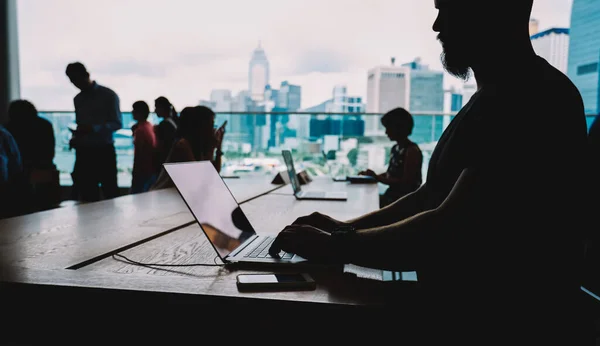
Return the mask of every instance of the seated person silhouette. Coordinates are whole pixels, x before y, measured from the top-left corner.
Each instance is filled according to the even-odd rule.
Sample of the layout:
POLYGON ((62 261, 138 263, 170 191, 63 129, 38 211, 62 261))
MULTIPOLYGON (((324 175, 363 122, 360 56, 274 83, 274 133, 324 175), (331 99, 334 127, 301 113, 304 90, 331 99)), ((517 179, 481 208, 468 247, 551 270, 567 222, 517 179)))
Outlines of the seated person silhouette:
POLYGON ((32 211, 42 210, 57 206, 60 202, 60 187, 59 174, 53 162, 55 153, 55 142, 54 131, 51 123, 38 115, 38 111, 33 104, 25 100, 17 100, 10 103, 8 111, 9 121, 6 128, 13 136, 19 148, 23 165, 24 175, 29 184, 31 195, 28 201, 32 211))
POLYGON ((11 102, 8 111, 9 121, 6 128, 13 136, 18 145, 21 155, 25 172, 30 172, 35 169, 54 169, 55 166, 53 162, 55 153, 55 144, 54 131, 51 123, 47 120, 39 116, 37 110, 33 104, 25 100, 19 100, 11 102))
MULTIPOLYGON (((219 129, 214 129, 215 114, 212 110, 204 106, 196 106, 194 107, 187 107, 182 110, 180 117, 176 140, 166 160, 166 163, 173 163, 188 162, 210 160, 220 173, 222 153, 221 148, 225 129, 222 125, 219 129)), ((158 178, 151 190, 173 187, 175 186, 164 169, 162 169, 158 178)))
POLYGON ((23 169, 22 161, 18 146, 15 140, 11 134, 4 126, 0 125, 0 218, 4 218, 16 216, 25 212, 27 197, 27 185, 23 169))
POLYGON ((339 220, 317 213, 300 218, 280 232, 269 251, 275 257, 282 249, 317 263, 350 264, 393 271, 417 271, 422 304, 413 318, 423 327, 419 344, 582 345, 589 341, 591 331, 582 314, 580 268, 583 255, 583 231, 585 227, 585 164, 587 148, 587 134, 583 103, 579 91, 567 77, 534 52, 528 28, 533 0, 484 1, 478 0, 435 0, 438 15, 433 26, 443 47, 442 61, 446 70, 456 77, 467 79, 472 71, 479 89, 447 127, 432 154, 425 183, 416 191, 377 211, 349 220, 339 220))
POLYGON ((412 133, 414 126, 414 121, 412 116, 409 112, 402 108, 396 108, 383 115, 381 122, 385 128, 385 132, 389 139, 398 143, 393 146, 391 150, 388 168, 385 173, 378 174, 369 169, 359 172, 359 175, 371 176, 381 183, 390 186, 380 198, 380 207, 384 207, 392 203, 403 196, 418 189, 422 182, 422 169, 423 155, 418 145, 413 142, 408 138, 412 133))

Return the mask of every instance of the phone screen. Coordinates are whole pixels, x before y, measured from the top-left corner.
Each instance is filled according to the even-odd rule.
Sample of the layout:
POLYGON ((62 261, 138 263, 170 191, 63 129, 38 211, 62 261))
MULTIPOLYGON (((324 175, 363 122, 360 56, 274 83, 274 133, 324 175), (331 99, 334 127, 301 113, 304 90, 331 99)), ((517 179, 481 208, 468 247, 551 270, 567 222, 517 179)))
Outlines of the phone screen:
POLYGON ((302 282, 307 282, 304 276, 300 274, 250 274, 248 275, 239 275, 238 279, 240 283, 245 283, 249 284, 254 283, 279 283, 302 282))
POLYGON ((227 124, 227 120, 225 120, 222 125, 218 126, 215 124, 214 123, 214 128, 216 129, 225 128, 226 124, 227 124))

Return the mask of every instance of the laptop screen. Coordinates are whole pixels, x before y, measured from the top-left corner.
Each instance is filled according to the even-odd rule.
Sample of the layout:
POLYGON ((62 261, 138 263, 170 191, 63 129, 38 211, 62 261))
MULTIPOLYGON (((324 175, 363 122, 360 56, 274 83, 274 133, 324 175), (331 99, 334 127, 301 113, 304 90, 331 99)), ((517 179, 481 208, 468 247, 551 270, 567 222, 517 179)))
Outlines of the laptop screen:
POLYGON ((187 163, 167 164, 163 165, 196 220, 221 258, 225 257, 248 238, 256 233, 226 185, 210 161, 202 161, 187 163))
POLYGON ((283 150, 282 153, 287 169, 290 179, 291 184, 295 194, 301 191, 300 183, 295 169, 293 161, 291 152, 288 150, 283 150))

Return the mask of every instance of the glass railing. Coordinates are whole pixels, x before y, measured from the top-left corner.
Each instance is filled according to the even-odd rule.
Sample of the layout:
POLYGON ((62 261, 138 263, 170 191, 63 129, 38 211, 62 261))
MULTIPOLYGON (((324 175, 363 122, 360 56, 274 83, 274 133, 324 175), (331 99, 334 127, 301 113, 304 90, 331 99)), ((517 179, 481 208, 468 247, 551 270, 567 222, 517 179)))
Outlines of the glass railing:
MULTIPOLYGON (((304 113, 300 112, 280 113, 267 113, 247 112, 245 113, 217 113, 216 126, 228 121, 222 149, 224 153, 222 175, 272 174, 285 169, 281 153, 283 149, 291 150, 299 170, 305 170, 314 176, 327 175, 351 175, 369 167, 377 172, 384 172, 387 166, 390 151, 394 143, 389 140, 380 121, 382 114, 368 113, 304 113)), ((75 116, 73 112, 52 111, 41 111, 40 115, 52 122, 55 131, 56 147, 55 163, 60 172, 61 184, 67 186, 72 184, 71 174, 75 159, 74 151, 69 148, 70 133, 69 128, 75 128, 75 116)), ((413 113, 415 125, 411 139, 420 146, 424 157, 423 168, 423 177, 425 178, 431 154, 442 133, 455 115, 450 113, 418 113, 413 113)), ((123 112, 123 128, 115 133, 115 145, 117 153, 118 179, 119 187, 130 187, 134 153, 131 127, 134 123, 131 112, 123 112)), ((153 113, 148 121, 156 125, 160 121, 153 113)), ((589 127, 594 116, 587 117, 589 127)))

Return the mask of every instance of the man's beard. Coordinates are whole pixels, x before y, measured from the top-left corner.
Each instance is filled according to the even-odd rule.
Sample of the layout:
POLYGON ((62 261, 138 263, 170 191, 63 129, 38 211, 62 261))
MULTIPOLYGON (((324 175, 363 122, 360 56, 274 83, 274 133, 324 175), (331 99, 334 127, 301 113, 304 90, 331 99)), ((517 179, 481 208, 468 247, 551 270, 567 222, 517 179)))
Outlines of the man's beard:
POLYGON ((446 49, 445 47, 441 55, 441 61, 443 65, 445 70, 452 75, 456 77, 465 81, 469 80, 470 74, 470 69, 469 65, 463 55, 459 53, 455 54, 447 54, 446 49))

